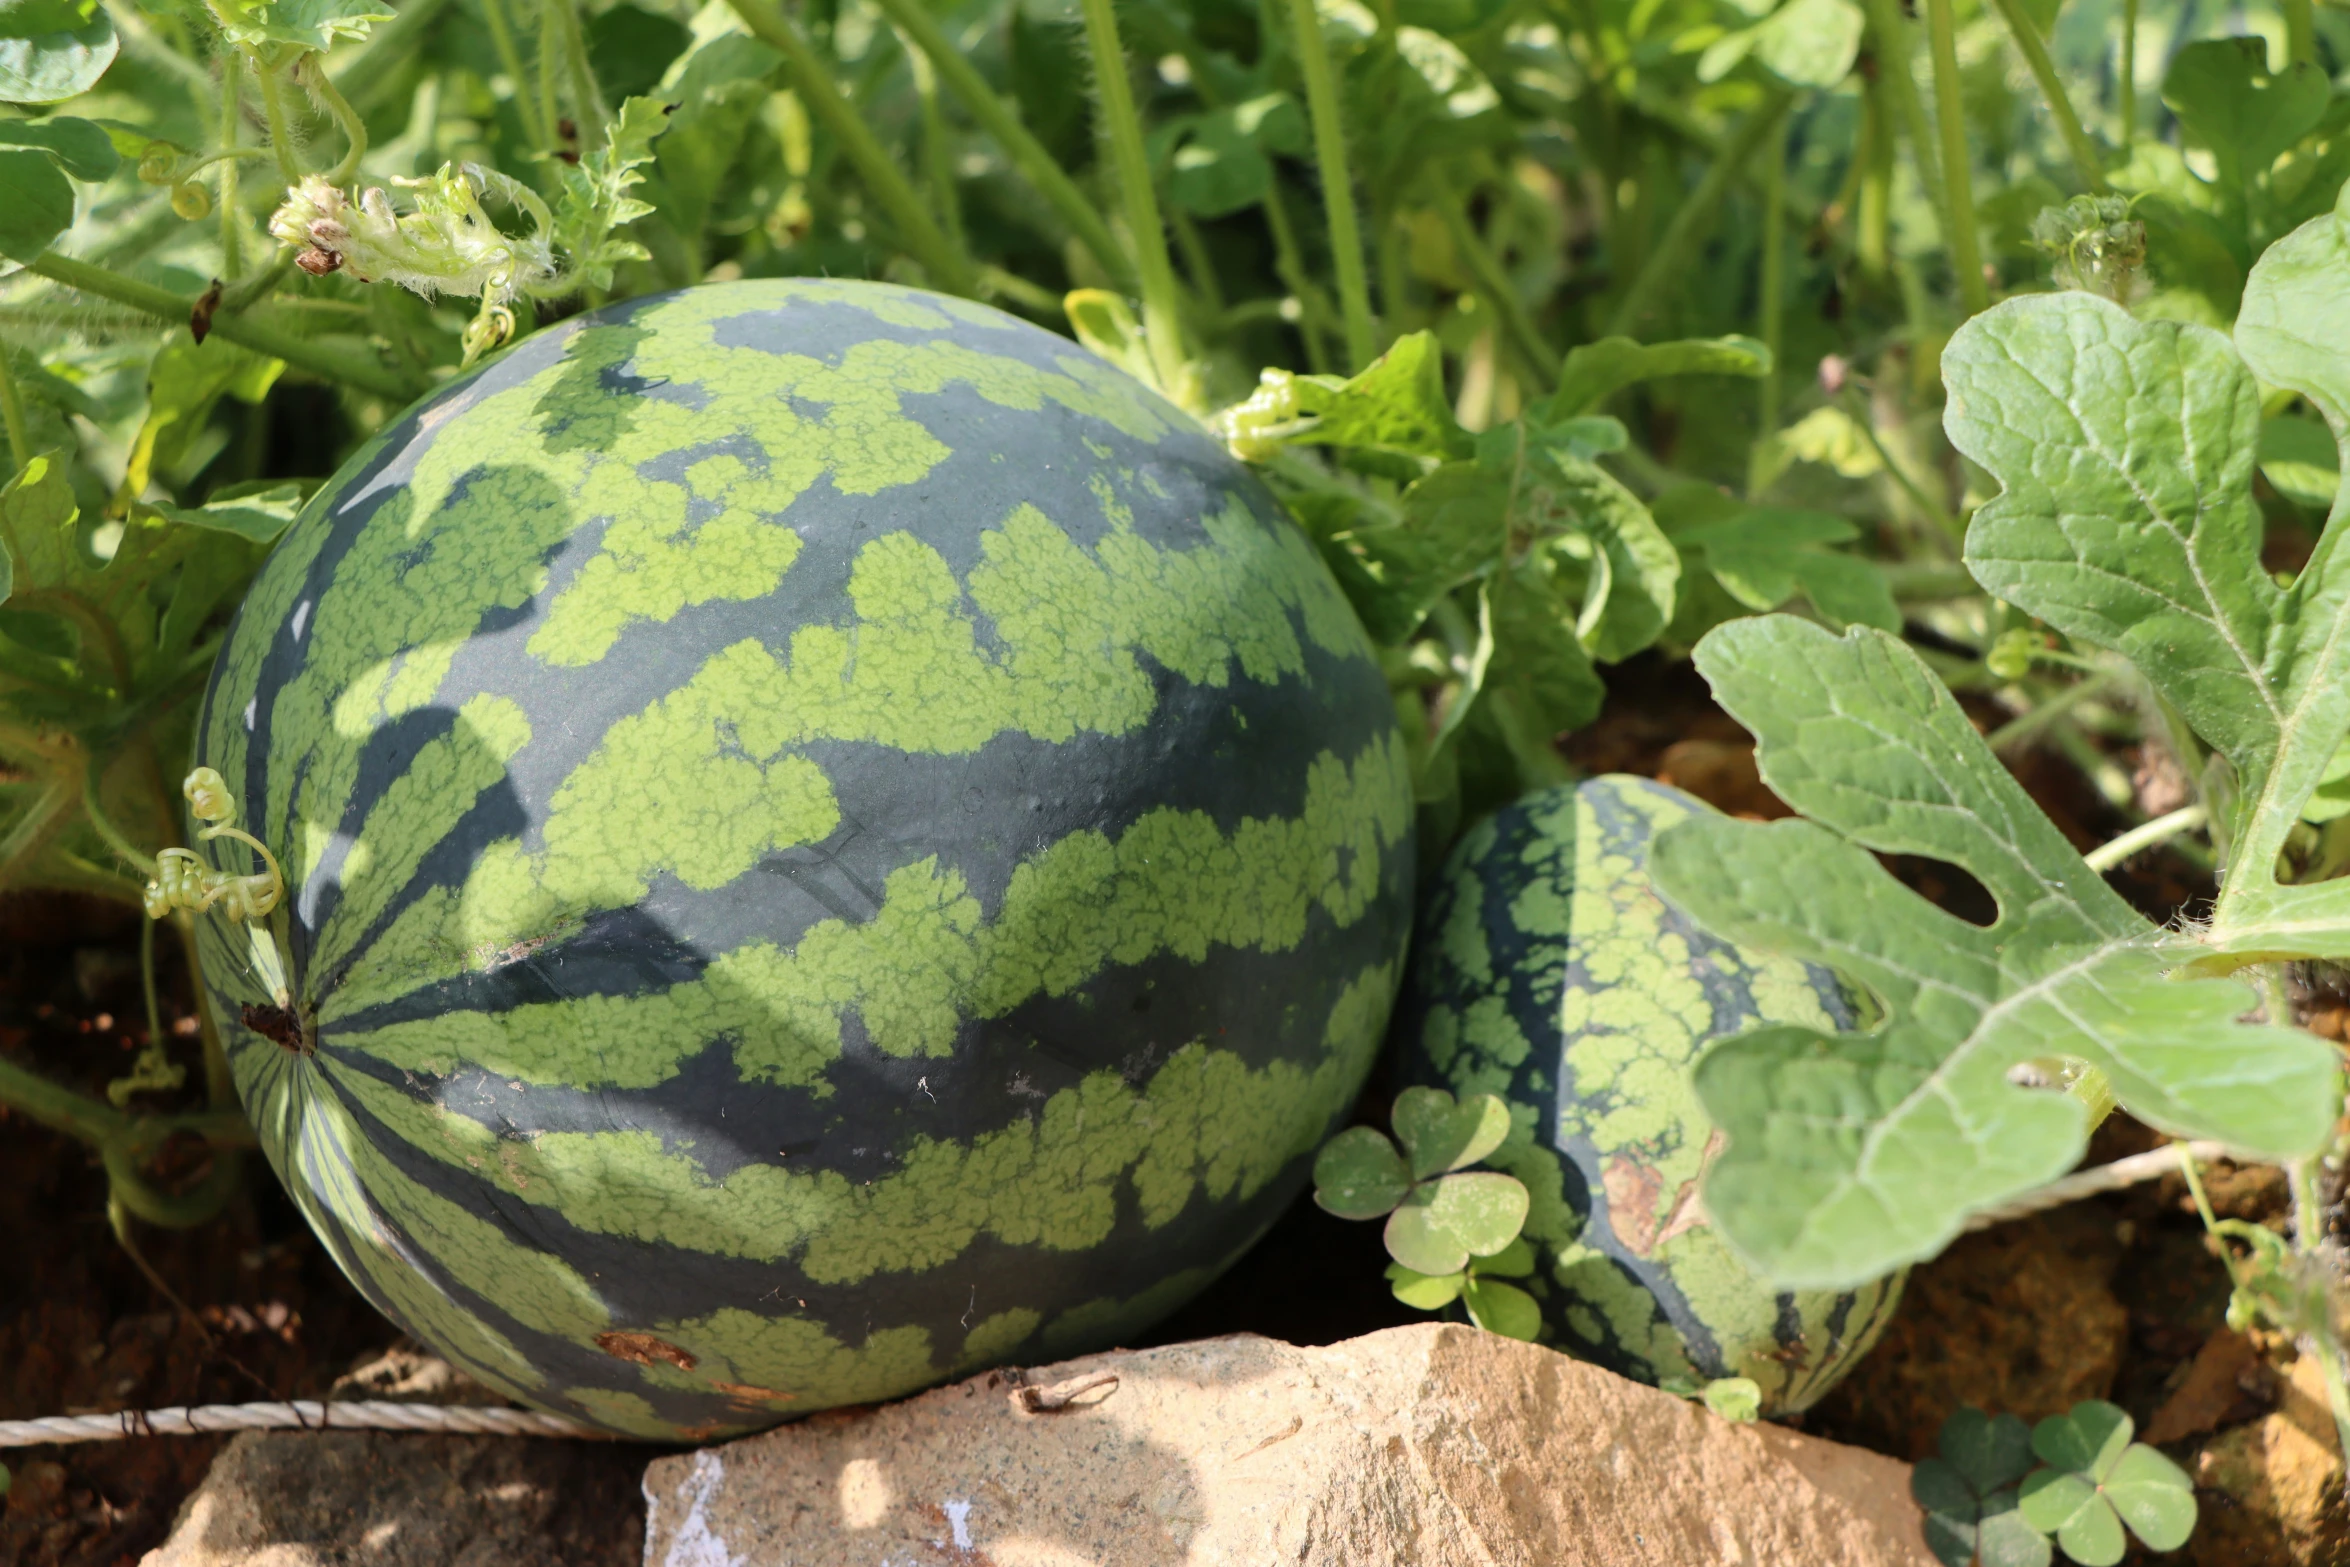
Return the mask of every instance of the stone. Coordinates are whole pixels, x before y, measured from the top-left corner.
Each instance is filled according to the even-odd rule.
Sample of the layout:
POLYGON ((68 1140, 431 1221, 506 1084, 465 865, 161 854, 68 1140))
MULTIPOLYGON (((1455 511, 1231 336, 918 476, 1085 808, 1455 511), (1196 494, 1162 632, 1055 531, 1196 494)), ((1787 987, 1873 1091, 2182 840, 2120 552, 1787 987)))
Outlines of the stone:
POLYGON ((2281 1388, 2277 1409, 2260 1420, 2230 1428, 2206 1443, 2189 1466, 2200 1494, 2198 1523, 2184 1550, 2197 1567, 2262 1567, 2269 1563, 2339 1564, 2350 1560, 2350 1518, 2345 1515, 2344 1465, 2320 1365, 2313 1354, 2295 1360, 2281 1388))
POLYGON ((1312 1349, 1246 1335, 1094 1356, 1025 1374, 995 1372, 879 1409, 830 1413, 720 1447, 656 1459, 646 1472, 646 1567, 1227 1567, 1357 1567, 1378 1562, 1444 1567, 1932 1567, 1903 1463, 1778 1427, 1731 1424, 1693 1404, 1554 1352, 1459 1325, 1425 1323, 1312 1349))
MULTIPOLYGON (((247 1432, 231 1440, 181 1509, 169 1538, 140 1567, 620 1567, 637 1567, 645 1526, 638 1478, 653 1449, 627 1443, 332 1430, 323 1432, 247 1432)), ((502 1402, 437 1359, 404 1348, 394 1350, 337 1382, 336 1397, 461 1404, 502 1402)))

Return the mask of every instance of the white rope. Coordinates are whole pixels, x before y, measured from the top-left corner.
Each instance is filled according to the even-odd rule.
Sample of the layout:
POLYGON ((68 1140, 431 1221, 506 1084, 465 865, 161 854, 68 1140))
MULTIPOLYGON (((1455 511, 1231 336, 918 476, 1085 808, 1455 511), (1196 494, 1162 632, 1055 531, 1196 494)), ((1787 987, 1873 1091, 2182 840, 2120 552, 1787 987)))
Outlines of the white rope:
POLYGON ((2001 1206, 1972 1214, 1964 1228, 1971 1232, 2071 1203, 2080 1199, 2151 1180, 2180 1169, 2185 1159, 2206 1162, 2228 1156, 2225 1144, 2198 1141, 2165 1145, 2151 1151, 2082 1170, 2025 1194, 2001 1206))
POLYGON ((429 1405, 386 1401, 295 1402, 186 1407, 0 1422, 0 1448, 112 1440, 151 1435, 181 1435, 268 1429, 340 1430, 357 1429, 601 1439, 607 1434, 560 1415, 497 1407, 429 1405))

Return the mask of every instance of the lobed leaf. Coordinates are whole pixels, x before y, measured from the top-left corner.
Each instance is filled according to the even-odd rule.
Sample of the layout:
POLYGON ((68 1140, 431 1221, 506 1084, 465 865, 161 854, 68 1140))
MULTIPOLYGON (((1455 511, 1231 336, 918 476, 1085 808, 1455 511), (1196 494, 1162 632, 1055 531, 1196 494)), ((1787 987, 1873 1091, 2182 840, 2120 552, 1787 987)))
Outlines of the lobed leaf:
POLYGON ((1650 380, 1698 374, 1761 376, 1771 369, 1770 351, 1759 341, 1738 334, 1712 339, 1689 339, 1647 345, 1628 337, 1607 337, 1569 351, 1557 389, 1537 407, 1538 417, 1557 420, 1591 413, 1624 388, 1650 380))
POLYGON ((1696 1090, 1728 1143, 1705 1177, 1705 1203, 1727 1241, 1782 1287, 1850 1287, 1937 1252, 1970 1213, 2052 1180, 2077 1161, 2087 1132, 2085 1107, 2070 1095, 2018 1085, 2011 1076, 2025 1062, 2076 1060, 2106 1073, 2119 1100, 2152 1125, 2281 1159, 2315 1151, 2329 1127, 2337 1072, 2331 1050, 2314 1036, 2238 1023, 2255 998, 2233 980, 2167 978, 2193 944, 2147 924, 2091 870, 1999 764, 1939 679, 1896 638, 1859 627, 1840 637, 1786 616, 1769 616, 1720 626, 1699 645, 1696 660, 1723 706, 1756 736, 1763 779, 1808 819, 1764 825, 1700 816, 1659 836, 1654 862, 1660 892, 1727 939, 1830 966, 1875 994, 1885 1020, 1869 1032, 1831 1035, 1800 1027, 1763 1028, 1718 1044, 1697 1066, 1696 1090), (1956 864, 1980 880, 1999 905, 1995 923, 1980 929, 1918 898, 1883 868, 1875 853, 1915 854, 1956 864))

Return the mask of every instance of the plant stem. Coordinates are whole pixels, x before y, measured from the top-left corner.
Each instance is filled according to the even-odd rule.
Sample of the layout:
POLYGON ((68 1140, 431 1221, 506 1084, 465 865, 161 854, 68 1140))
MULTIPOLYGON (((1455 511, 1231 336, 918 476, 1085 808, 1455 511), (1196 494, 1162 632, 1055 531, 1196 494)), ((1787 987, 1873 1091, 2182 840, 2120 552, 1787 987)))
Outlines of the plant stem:
POLYGON ((1967 143, 1956 54, 1953 0, 1926 0, 1941 154, 1944 229, 1964 314, 1970 316, 1988 308, 1990 301, 1983 268, 1971 186, 1971 154, 1967 143))
POLYGON ((221 1146, 253 1146, 252 1130, 241 1113, 231 1108, 169 1115, 122 1113, 0 1058, 0 1102, 21 1110, 33 1120, 101 1148, 119 1148, 133 1159, 154 1149, 174 1133, 191 1132, 221 1146))
POLYGON ((1933 136, 1910 64, 1913 46, 1899 0, 1865 0, 1870 30, 1878 42, 1878 82, 1889 92, 1900 117, 1927 197, 1939 209, 1944 209, 1942 179, 1933 136))
POLYGON ((1942 533, 1963 547, 1965 530, 1963 525, 1910 474, 1887 445, 1876 427, 1870 405, 1848 386, 1843 399, 1844 411, 1881 461, 1887 474, 1901 490, 1942 533))
POLYGON ((2140 0, 2123 0, 2123 19, 2118 76, 2119 149, 2126 161, 2131 154, 2136 131, 2137 113, 2136 61, 2140 0))
POLYGON ((368 146, 368 137, 363 121, 328 77, 318 56, 314 55, 306 58, 307 84, 323 104, 346 139, 346 153, 327 176, 330 183, 340 186, 355 178, 368 146))
MULTIPOLYGON (((1996 752, 2012 746, 2037 733, 2055 719, 2080 703, 2109 689, 2116 679, 2109 671, 2100 671, 2073 683, 2051 697, 1994 730, 1986 738, 1986 743, 1996 752)), ((1972 579, 1968 576, 1967 581, 1972 588, 1972 579)))
POLYGON ((586 51, 583 29, 571 0, 546 0, 559 32, 574 96, 582 148, 602 146, 610 114, 586 51))
POLYGON ((784 55, 786 68, 802 104, 835 136, 869 190, 898 230, 908 252, 923 266, 936 287, 971 298, 976 292, 976 281, 950 246, 907 179, 855 109, 842 95, 817 53, 796 24, 771 0, 728 0, 751 33, 784 55))
POLYGON ((539 34, 534 62, 540 117, 551 148, 559 150, 561 120, 558 77, 561 42, 554 8, 569 0, 539 0, 539 34))
POLYGON ((921 107, 922 123, 921 137, 925 176, 933 204, 939 212, 946 238, 959 256, 968 258, 968 248, 961 222, 950 135, 940 96, 938 74, 929 55, 914 45, 901 29, 900 45, 904 48, 921 107))
POLYGON ((2017 0, 1994 0, 2012 38, 2021 50, 2084 182, 2092 192, 2103 194, 2108 189, 2100 153, 2077 117, 2040 32, 2017 0))
POLYGON ((219 135, 223 164, 219 176, 219 225, 222 281, 235 282, 242 267, 243 214, 239 201, 242 159, 237 156, 242 130, 241 103, 243 55, 232 48, 222 54, 219 135))
POLYGON ((273 151, 288 187, 299 185, 303 177, 303 171, 292 140, 291 128, 284 104, 282 86, 277 72, 261 68, 256 74, 261 93, 273 151))
POLYGON ((31 441, 20 394, 8 356, 8 344, 0 338, 0 424, 4 424, 10 455, 9 473, 13 475, 28 465, 32 458, 31 441))
POLYGON ((1562 365, 1558 352, 1542 339, 1509 277, 1469 220, 1459 192, 1439 176, 1430 180, 1427 187, 1436 211, 1455 249, 1486 301, 1493 308, 1518 354, 1545 387, 1557 386, 1562 365))
POLYGON ((1726 189, 1769 137, 1792 104, 1793 89, 1774 85, 1726 140, 1721 155, 1712 162, 1694 190, 1678 205, 1664 233, 1650 251, 1610 318, 1606 336, 1632 336, 1639 321, 1695 253, 1710 224, 1719 217, 1726 189))
POLYGON ((1777 122, 1765 148, 1764 199, 1759 287, 1760 334, 1770 361, 1758 381, 1757 436, 1766 441, 1778 430, 1780 419, 1780 370, 1784 347, 1785 237, 1784 211, 1781 198, 1789 149, 1789 116, 1782 116, 1777 122))
MULTIPOLYGON (((336 348, 306 341, 254 317, 216 314, 210 330, 222 338, 275 358, 332 384, 338 382, 397 403, 406 403, 424 388, 381 365, 336 348)), ((27 269, 63 285, 126 305, 175 326, 186 325, 195 299, 49 251, 27 264, 27 269)))
POLYGON ((1322 35, 1316 0, 1289 0, 1294 36, 1306 91, 1350 370, 1360 372, 1376 355, 1378 346, 1363 250, 1346 152, 1344 122, 1333 67, 1322 35))
POLYGON ((1177 289, 1165 229, 1161 219, 1112 0, 1083 0, 1082 7, 1100 106, 1101 121, 1112 156, 1141 286, 1145 338, 1162 390, 1172 394, 1183 382, 1185 357, 1181 335, 1177 289))
POLYGON ((525 68, 502 0, 481 0, 483 16, 500 62, 512 84, 512 97, 526 134, 541 154, 552 152, 551 125, 541 118, 537 101, 530 89, 530 77, 525 68))
POLYGON ((1300 334, 1310 371, 1323 374, 1330 368, 1324 333, 1330 328, 1326 302, 1305 263, 1285 198, 1277 180, 1268 186, 1263 212, 1274 243, 1276 273, 1298 304, 1300 334))
POLYGON ((373 109, 389 89, 402 80, 398 66, 413 56, 424 32, 450 0, 404 0, 391 20, 374 28, 362 44, 347 53, 335 75, 338 88, 348 84, 347 93, 354 106, 363 114, 373 109))
POLYGON ((2120 835, 2083 856, 2084 862, 2101 873, 2119 866, 2133 855, 2181 833, 2201 827, 2209 815, 2203 805, 2192 804, 2153 819, 2120 835))
POLYGON ((2288 65, 2318 64, 2314 31, 2314 9, 2312 0, 2281 0, 2281 9, 2286 28, 2286 50, 2288 65))
POLYGON ((876 0, 883 13, 937 70, 940 80, 988 134, 1110 276, 1119 291, 1137 292, 1140 283, 1131 261, 1092 202, 1019 119, 1016 109, 994 91, 918 0, 876 0))

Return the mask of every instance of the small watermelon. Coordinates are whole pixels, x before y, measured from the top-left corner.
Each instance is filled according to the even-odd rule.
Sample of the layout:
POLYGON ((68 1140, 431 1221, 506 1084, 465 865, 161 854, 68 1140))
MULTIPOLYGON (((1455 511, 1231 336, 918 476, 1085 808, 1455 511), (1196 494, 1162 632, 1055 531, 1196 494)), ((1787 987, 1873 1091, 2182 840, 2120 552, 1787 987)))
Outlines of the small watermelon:
POLYGON ((1408 936, 1413 813, 1407 760, 1374 653, 1307 538, 1193 420, 1070 342, 974 303, 875 284, 758 280, 658 295, 565 321, 431 395, 371 442, 312 501, 268 562, 229 636, 207 695, 198 748, 288 883, 275 934, 203 918, 207 978, 241 1092, 269 1159, 352 1280, 394 1320, 490 1386, 621 1433, 700 1438, 906 1391, 1006 1359, 1050 1360, 1129 1337, 1206 1284, 1287 1206, 1378 1051, 1408 936))
POLYGON ((1767 1022, 1849 1028, 1853 1011, 1833 976, 1820 968, 1741 952, 1700 932, 1653 891, 1646 860, 1653 835, 1707 805, 1649 779, 1608 776, 1532 794, 1479 825, 1457 846, 1422 911, 1418 952, 1397 1021, 1408 1081, 1503 1097, 1512 1107, 1514 1130, 1489 1163, 1520 1177, 1533 1197, 1525 1232, 1540 1264, 1526 1286, 1542 1304, 1546 1342, 1645 1382, 1677 1385, 1743 1375, 1761 1386, 1765 1413, 1795 1413, 1818 1399, 1879 1337, 1899 1296, 1900 1277, 1847 1293, 1774 1293, 1729 1252, 1705 1219, 1697 1183, 1717 1135, 1692 1090, 1690 1068, 1709 1041, 1767 1022))

